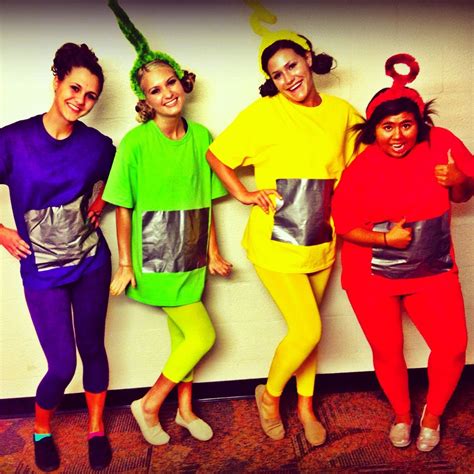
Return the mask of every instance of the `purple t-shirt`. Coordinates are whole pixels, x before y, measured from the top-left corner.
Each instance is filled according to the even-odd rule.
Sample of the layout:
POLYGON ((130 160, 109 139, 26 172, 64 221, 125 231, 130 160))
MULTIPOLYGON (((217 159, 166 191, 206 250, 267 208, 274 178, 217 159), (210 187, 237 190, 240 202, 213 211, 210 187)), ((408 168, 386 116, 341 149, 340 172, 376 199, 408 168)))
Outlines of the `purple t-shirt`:
POLYGON ((83 274, 97 269, 110 258, 110 253, 101 231, 92 229, 86 222, 88 207, 95 197, 95 192, 102 182, 106 182, 115 152, 111 139, 81 122, 76 122, 72 134, 64 140, 56 140, 48 134, 43 125, 42 114, 28 119, 16 122, 0 129, 0 184, 5 184, 9 187, 12 208, 18 234, 30 245, 31 255, 21 260, 21 273, 24 286, 31 289, 42 289, 51 288, 74 282, 83 274))

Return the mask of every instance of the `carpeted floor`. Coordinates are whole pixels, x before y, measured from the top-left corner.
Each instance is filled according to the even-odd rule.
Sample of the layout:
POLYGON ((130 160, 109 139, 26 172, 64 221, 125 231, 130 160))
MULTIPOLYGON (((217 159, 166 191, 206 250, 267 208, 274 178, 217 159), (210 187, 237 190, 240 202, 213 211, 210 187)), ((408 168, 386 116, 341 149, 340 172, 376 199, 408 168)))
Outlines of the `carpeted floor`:
MULTIPOLYGON (((432 453, 420 453, 413 444, 403 449, 393 448, 387 437, 391 414, 388 404, 380 391, 350 392, 320 394, 316 400, 318 413, 329 434, 326 445, 312 449, 307 443, 295 413, 295 396, 284 394, 282 406, 287 435, 283 441, 273 441, 265 437, 259 426, 254 399, 240 399, 204 402, 196 402, 196 411, 212 425, 215 435, 211 441, 200 442, 191 438, 187 431, 174 423, 176 404, 170 403, 164 409, 161 422, 172 438, 169 445, 152 447, 144 441, 128 407, 107 408, 106 424, 113 449, 113 461, 104 473, 239 473, 249 472, 268 473, 365 473, 372 472, 395 473, 427 473, 442 472, 466 474, 474 473, 474 381, 464 381, 455 394, 443 419, 441 443, 432 453)), ((84 411, 69 411, 56 414, 53 432, 60 450, 61 466, 57 472, 75 474, 92 472, 88 466, 86 436, 87 415, 84 411)), ((0 474, 37 472, 34 465, 32 439, 32 417, 0 420, 0 474)), ((424 400, 424 386, 412 389, 414 412, 419 416, 424 400)))

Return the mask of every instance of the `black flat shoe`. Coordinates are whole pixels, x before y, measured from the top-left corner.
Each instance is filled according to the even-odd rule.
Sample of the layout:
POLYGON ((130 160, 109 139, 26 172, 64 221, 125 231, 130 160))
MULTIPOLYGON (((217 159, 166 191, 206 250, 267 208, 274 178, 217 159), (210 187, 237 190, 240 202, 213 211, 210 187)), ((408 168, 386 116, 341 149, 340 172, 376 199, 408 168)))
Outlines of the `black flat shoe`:
POLYGON ((43 471, 48 472, 53 471, 59 468, 60 462, 58 452, 54 442, 52 436, 48 436, 38 441, 34 441, 34 437, 33 439, 35 456, 35 463, 38 468, 43 471))
POLYGON ((93 470, 101 470, 106 468, 110 464, 112 457, 112 452, 109 441, 107 436, 96 436, 88 440, 88 447, 89 461, 90 465, 93 470))

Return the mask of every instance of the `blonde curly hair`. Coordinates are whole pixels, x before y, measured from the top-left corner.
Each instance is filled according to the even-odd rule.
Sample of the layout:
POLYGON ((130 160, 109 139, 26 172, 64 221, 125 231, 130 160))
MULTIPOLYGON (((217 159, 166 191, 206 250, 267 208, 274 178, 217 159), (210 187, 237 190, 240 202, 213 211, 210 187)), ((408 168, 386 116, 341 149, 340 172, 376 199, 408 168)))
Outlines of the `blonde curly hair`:
MULTIPOLYGON (((136 120, 141 123, 145 123, 151 120, 153 120, 156 114, 155 110, 143 99, 138 101, 135 107, 137 114, 136 120)), ((158 59, 156 59, 144 65, 138 69, 136 75, 138 84, 141 86, 142 81, 145 74, 161 66, 165 65, 173 69, 172 66, 165 61, 158 59)), ((190 93, 193 89, 196 77, 194 73, 184 70, 184 76, 180 80, 185 93, 190 93)))

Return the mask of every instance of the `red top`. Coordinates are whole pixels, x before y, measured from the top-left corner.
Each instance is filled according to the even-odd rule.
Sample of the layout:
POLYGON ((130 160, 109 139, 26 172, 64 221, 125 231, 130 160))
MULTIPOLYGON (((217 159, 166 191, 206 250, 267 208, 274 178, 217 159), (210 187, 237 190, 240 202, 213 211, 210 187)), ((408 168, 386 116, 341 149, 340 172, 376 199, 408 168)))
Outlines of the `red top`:
MULTIPOLYGON (((439 216, 451 209, 448 189, 437 183, 434 173, 435 165, 447 163, 449 149, 458 168, 468 176, 474 176, 474 160, 472 155, 462 142, 445 128, 432 127, 429 140, 416 145, 408 155, 402 158, 394 158, 384 154, 376 144, 367 147, 344 172, 335 193, 332 205, 336 231, 340 235, 359 227, 372 230, 374 223, 386 221, 397 222, 405 217, 408 222, 424 220, 439 216)), ((428 279, 445 277, 449 272, 427 277, 398 279, 391 279, 371 274, 372 247, 360 245, 344 240, 342 248, 342 286, 347 289, 365 285, 371 281, 393 294, 405 294, 419 289, 428 279)), ((451 244, 451 256, 454 262, 454 252, 451 244)), ((451 272, 457 270, 455 263, 451 272)))

